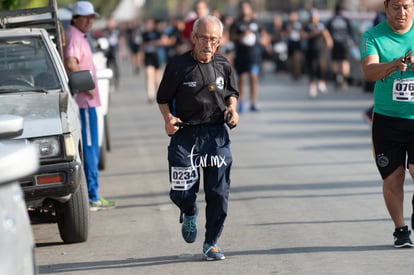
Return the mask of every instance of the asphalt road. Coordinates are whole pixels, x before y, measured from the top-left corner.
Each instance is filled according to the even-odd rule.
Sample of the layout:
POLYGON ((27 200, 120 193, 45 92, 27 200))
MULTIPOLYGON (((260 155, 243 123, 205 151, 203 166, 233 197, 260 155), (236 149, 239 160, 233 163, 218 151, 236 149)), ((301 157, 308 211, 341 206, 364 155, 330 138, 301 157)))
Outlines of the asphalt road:
MULTIPOLYGON (((239 125, 231 132, 234 161, 228 218, 219 244, 227 257, 225 261, 208 262, 202 261, 201 250, 204 232, 204 203, 202 189, 199 196, 200 212, 198 222, 199 236, 194 244, 186 244, 181 238, 178 209, 170 203, 166 153, 168 138, 164 132, 162 119, 157 106, 146 102, 143 74, 134 75, 128 63, 124 63, 122 69, 122 82, 120 90, 112 95, 110 113, 112 144, 112 150, 108 155, 107 169, 100 174, 101 194, 107 198, 116 200, 119 205, 116 209, 91 213, 89 240, 82 244, 62 245, 56 225, 33 225, 36 244, 36 258, 39 274, 234 274, 408 274, 412 272, 413 249, 393 249, 393 226, 383 202, 381 182, 372 158, 369 125, 362 119, 362 111, 371 104, 372 95, 364 92, 358 87, 352 87, 346 92, 335 91, 330 83, 328 93, 314 99, 308 99, 305 79, 295 82, 285 75, 276 75, 266 72, 260 83, 260 113, 247 113, 242 116, 239 125)), ((407 181, 405 213, 408 224, 411 211, 409 202, 414 189, 412 183, 407 181)))

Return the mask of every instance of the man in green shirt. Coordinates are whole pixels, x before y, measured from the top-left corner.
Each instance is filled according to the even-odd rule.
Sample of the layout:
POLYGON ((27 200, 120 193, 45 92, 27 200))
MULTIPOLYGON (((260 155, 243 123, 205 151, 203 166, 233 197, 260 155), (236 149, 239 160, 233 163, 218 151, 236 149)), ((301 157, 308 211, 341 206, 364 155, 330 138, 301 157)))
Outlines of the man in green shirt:
MULTIPOLYGON (((377 167, 383 180, 383 194, 386 206, 395 226, 394 234, 394 247, 414 247, 410 237, 411 232, 405 224, 403 210, 405 167, 408 167, 411 177, 414 178, 414 74, 412 65, 414 60, 410 52, 414 47, 414 36, 413 19, 414 5, 413 0, 386 0, 383 5, 387 16, 386 20, 364 33, 360 47, 363 73, 368 81, 376 81, 374 91, 374 109, 372 129, 372 136, 374 155, 377 167)), ((414 214, 411 223, 414 228, 414 214)))

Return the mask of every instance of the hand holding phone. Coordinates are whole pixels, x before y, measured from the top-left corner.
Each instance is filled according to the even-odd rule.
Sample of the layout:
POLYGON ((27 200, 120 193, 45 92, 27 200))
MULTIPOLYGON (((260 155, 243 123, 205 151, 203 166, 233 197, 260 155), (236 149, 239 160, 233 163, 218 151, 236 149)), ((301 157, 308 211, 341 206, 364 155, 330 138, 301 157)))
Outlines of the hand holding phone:
POLYGON ((228 129, 232 129, 238 125, 236 124, 230 124, 230 121, 232 117, 232 113, 228 111, 226 115, 225 121, 227 125, 230 128, 228 129))
MULTIPOLYGON (((412 55, 412 51, 411 49, 407 51, 405 55, 401 61, 402 62, 408 65, 410 62, 410 60, 412 55)), ((404 73, 402 70, 401 73, 401 77, 402 79, 404 73)))

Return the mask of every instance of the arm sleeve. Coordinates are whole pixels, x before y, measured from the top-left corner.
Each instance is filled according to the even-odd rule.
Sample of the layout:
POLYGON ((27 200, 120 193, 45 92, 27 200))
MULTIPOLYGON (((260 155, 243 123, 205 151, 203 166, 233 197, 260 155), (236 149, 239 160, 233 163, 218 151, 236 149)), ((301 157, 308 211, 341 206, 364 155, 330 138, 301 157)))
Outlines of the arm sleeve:
POLYGON ((160 104, 170 104, 173 99, 176 93, 177 88, 180 80, 178 69, 170 63, 170 64, 167 65, 158 89, 157 96, 157 103, 160 104))
POLYGON ((81 47, 77 41, 73 36, 68 33, 65 38, 66 40, 66 45, 64 51, 65 58, 71 57, 75 58, 78 62, 79 63, 80 58, 81 60, 81 47))
POLYGON ((372 36, 369 31, 368 31, 363 34, 363 35, 360 42, 360 53, 361 59, 362 59, 369 55, 377 55, 378 53, 377 49, 375 45, 375 41, 372 38, 372 36))
POLYGON ((226 74, 228 79, 227 80, 228 85, 226 91, 225 99, 227 100, 228 98, 232 96, 238 98, 239 96, 239 94, 236 79, 234 72, 230 64, 226 64, 225 67, 226 74))

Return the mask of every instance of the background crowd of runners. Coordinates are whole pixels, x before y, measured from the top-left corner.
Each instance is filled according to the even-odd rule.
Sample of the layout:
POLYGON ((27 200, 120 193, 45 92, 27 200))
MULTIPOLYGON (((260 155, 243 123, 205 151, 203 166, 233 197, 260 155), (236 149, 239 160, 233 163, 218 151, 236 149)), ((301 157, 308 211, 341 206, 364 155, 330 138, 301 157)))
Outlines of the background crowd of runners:
MULTIPOLYGON (((256 104, 257 86, 255 77, 259 78, 263 70, 263 61, 272 62, 275 73, 289 73, 294 81, 303 78, 309 79, 309 97, 312 98, 327 91, 326 81, 333 81, 336 90, 346 91, 349 84, 370 85, 362 79, 360 71, 358 42, 360 35, 368 28, 372 26, 374 13, 364 17, 350 20, 352 14, 348 12, 339 4, 332 10, 326 10, 320 11, 315 8, 304 11, 293 10, 287 13, 280 13, 267 17, 258 16, 247 0, 239 2, 238 14, 230 15, 209 9, 207 1, 197 1, 186 17, 166 18, 153 18, 145 17, 126 22, 115 22, 113 18, 107 19, 107 27, 105 31, 97 30, 93 33, 95 37, 106 35, 110 36, 113 45, 111 59, 129 59, 133 71, 138 74, 145 73, 146 79, 146 91, 149 104, 154 101, 154 95, 164 67, 171 58, 189 50, 192 46, 189 37, 191 30, 191 24, 196 18, 208 14, 216 16, 222 20, 224 27, 224 32, 218 50, 226 56, 239 74, 239 85, 241 85, 241 99, 244 99, 244 84, 249 78, 250 97, 245 101, 251 101, 250 111, 259 111, 256 104), (245 15, 247 22, 255 22, 257 28, 253 45, 255 50, 247 55, 254 55, 254 61, 259 66, 249 75, 244 76, 240 67, 244 65, 237 61, 237 54, 241 47, 237 37, 234 33, 237 26, 245 15), (244 1, 251 8, 242 8, 244 1), (357 70, 357 76, 351 74, 357 70)), ((115 77, 119 79, 119 73, 115 69, 115 77)), ((245 111, 242 105, 241 114, 245 111)))

